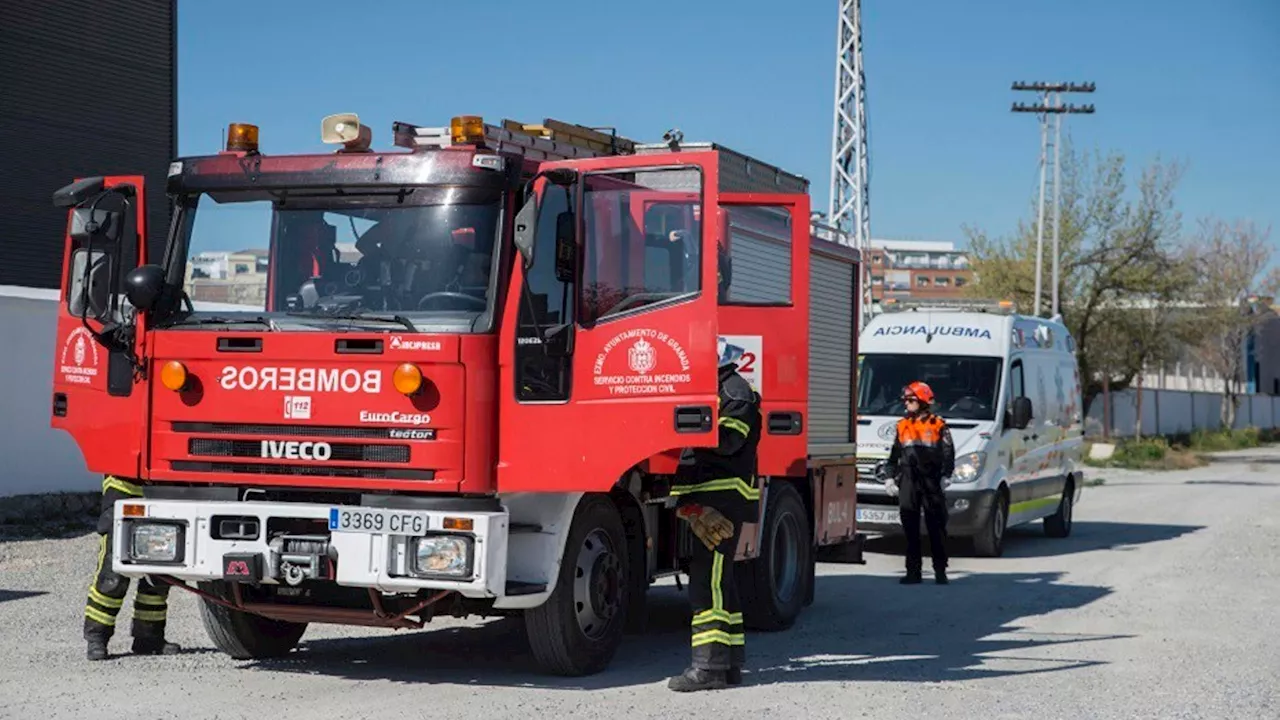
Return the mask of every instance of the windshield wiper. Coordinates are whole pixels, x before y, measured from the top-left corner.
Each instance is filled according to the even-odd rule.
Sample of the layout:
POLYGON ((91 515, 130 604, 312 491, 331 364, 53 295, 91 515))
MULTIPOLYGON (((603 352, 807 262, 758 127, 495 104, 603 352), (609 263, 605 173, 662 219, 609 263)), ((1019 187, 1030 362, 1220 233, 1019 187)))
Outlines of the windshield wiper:
POLYGON ((311 319, 328 319, 384 322, 400 324, 412 332, 417 332, 417 328, 409 319, 402 315, 396 314, 363 313, 359 312, 338 312, 334 313, 328 312, 314 313, 293 311, 285 314, 295 317, 311 319))
POLYGON ((178 321, 164 324, 168 327, 187 325, 198 325, 215 324, 220 325, 243 324, 257 324, 266 326, 273 331, 279 330, 273 320, 264 316, 258 316, 250 318, 232 318, 221 316, 212 316, 208 317, 187 317, 178 321))

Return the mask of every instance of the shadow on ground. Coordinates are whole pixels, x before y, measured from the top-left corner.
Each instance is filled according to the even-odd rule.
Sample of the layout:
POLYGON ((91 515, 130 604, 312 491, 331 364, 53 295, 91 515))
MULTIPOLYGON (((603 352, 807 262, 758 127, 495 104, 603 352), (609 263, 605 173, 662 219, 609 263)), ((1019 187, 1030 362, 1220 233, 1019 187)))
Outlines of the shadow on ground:
MULTIPOLYGON (((790 631, 748 634, 746 684, 825 681, 936 681, 1064 670, 1098 664, 1083 643, 1072 654, 1085 656, 1066 660, 987 657, 991 653, 1044 653, 1045 647, 1110 640, 1119 636, 1026 634, 1015 622, 1020 618, 1082 607, 1111 593, 1108 588, 1058 584, 1060 573, 1034 573, 967 575, 958 572, 951 586, 900 586, 894 578, 858 574, 819 576, 815 602, 790 631)), ((308 641, 286 659, 247 663, 254 670, 338 677, 353 680, 383 679, 405 683, 436 683, 592 690, 658 683, 684 667, 688 658, 689 606, 683 593, 664 586, 650 592, 648 633, 628 637, 608 671, 587 678, 563 678, 541 674, 527 648, 523 625, 519 619, 495 620, 479 627, 432 630, 369 638, 308 641)))
MULTIPOLYGON (((1101 521, 1077 521, 1073 523, 1071 536, 1064 538, 1050 538, 1044 535, 1042 522, 1007 529, 1004 547, 1004 557, 1021 558, 1054 557, 1103 550, 1133 550, 1144 544, 1171 540, 1202 529, 1205 526, 1130 523, 1101 521)), ((905 554, 905 539, 900 536, 887 536, 869 540, 866 545, 867 551, 901 556, 905 554)), ((948 553, 953 558, 974 557, 971 542, 950 538, 947 543, 948 553)), ((927 559, 928 553, 928 541, 921 539, 927 559)))
POLYGON ((0 528, 0 542, 10 543, 75 538, 96 532, 96 526, 97 516, 90 519, 77 518, 73 519, 48 521, 29 524, 6 524, 0 528))
POLYGON ((47 591, 37 591, 15 590, 0 589, 0 603, 40 596, 49 594, 47 591))

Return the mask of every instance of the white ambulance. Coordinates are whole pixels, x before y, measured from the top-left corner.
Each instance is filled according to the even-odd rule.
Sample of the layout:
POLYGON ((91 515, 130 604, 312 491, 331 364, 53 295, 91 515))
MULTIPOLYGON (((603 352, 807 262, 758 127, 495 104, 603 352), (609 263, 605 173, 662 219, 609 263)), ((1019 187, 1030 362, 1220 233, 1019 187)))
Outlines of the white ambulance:
POLYGON ((902 389, 913 380, 928 383, 937 398, 932 409, 949 423, 956 451, 956 470, 947 489, 948 536, 971 538, 978 556, 1001 556, 1007 527, 1042 520, 1047 535, 1064 538, 1071 532, 1073 507, 1081 495, 1083 443, 1082 394, 1074 340, 1060 321, 1015 314, 1010 303, 919 302, 889 304, 865 326, 859 337, 857 414, 858 500, 856 519, 859 529, 873 535, 901 533, 896 497, 889 496, 875 469, 889 456, 898 419, 903 416, 902 389))

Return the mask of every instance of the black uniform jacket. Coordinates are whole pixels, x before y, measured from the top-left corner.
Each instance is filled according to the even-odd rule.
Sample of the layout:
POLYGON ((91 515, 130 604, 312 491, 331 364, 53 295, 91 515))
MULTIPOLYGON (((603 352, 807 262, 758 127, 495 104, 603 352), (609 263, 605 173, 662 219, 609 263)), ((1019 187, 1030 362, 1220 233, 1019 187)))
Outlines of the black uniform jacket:
POLYGON ((712 506, 735 523, 756 520, 759 491, 755 486, 757 466, 757 449, 761 432, 760 397, 731 364, 719 370, 719 442, 715 448, 688 448, 682 454, 676 482, 670 492, 677 497, 677 506, 692 502, 712 506))

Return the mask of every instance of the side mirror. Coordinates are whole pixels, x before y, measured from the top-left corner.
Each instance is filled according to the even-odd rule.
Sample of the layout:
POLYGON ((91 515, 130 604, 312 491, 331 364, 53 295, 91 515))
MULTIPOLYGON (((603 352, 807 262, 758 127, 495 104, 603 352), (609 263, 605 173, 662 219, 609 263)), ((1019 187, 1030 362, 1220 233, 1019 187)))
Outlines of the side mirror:
POLYGON ((1029 424, 1033 416, 1033 410, 1032 401, 1026 397, 1017 397, 1012 401, 1011 416, 1011 426, 1016 429, 1025 429, 1029 424))
POLYGON ((52 198, 53 206, 61 208, 71 208, 102 192, 105 185, 104 177, 96 176, 79 180, 61 188, 54 193, 52 198))
POLYGON ((117 211, 102 209, 92 210, 88 208, 76 208, 72 213, 70 227, 70 235, 77 243, 86 244, 91 241, 114 244, 118 242, 122 234, 123 222, 123 214, 117 211))
POLYGON ((106 251, 96 250, 91 253, 86 249, 78 249, 73 253, 68 298, 68 312, 75 317, 87 316, 99 320, 104 320, 108 314, 111 291, 110 255, 106 251), (86 268, 89 275, 86 281, 86 268))
POLYGON ((562 282, 575 282, 577 273, 577 257, 575 217, 574 213, 570 211, 563 211, 556 216, 556 256, 555 269, 557 279, 562 282))
POLYGON ((149 264, 132 269, 125 277, 125 293, 130 304, 140 312, 147 312, 153 310, 165 287, 165 273, 161 265, 149 264))
POLYGON ((553 358, 571 357, 573 350, 573 342, 574 336, 572 323, 550 326, 544 332, 543 345, 546 355, 553 358))
POLYGON ((534 260, 534 250, 537 222, 537 208, 536 203, 531 197, 517 214, 515 218, 514 245, 522 257, 525 269, 531 268, 534 260))

